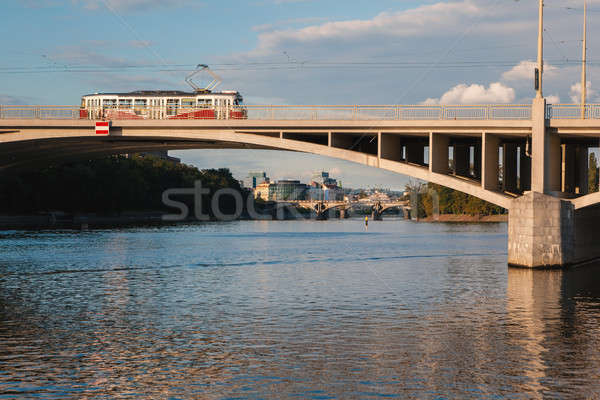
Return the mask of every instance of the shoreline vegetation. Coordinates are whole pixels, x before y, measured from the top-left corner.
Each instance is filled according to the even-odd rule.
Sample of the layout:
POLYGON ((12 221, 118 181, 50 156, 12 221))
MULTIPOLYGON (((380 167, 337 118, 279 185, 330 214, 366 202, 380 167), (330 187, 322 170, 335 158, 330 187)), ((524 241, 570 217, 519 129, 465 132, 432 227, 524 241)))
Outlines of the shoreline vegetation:
MULTIPOLYGON (((176 164, 150 155, 140 156, 134 155, 129 157, 121 156, 49 166, 36 170, 0 176, 0 230, 15 229, 104 227, 111 226, 173 224, 162 220, 162 215, 175 211, 162 203, 162 194, 165 190, 175 188, 192 188, 197 180, 210 192, 202 195, 202 213, 216 220, 211 210, 212 194, 221 189, 230 189, 240 193, 245 204, 240 220, 250 219, 246 205, 252 193, 241 186, 228 169, 214 169, 200 170, 195 167, 183 164, 176 164)), ((431 184, 424 184, 406 188, 420 191, 418 222, 503 222, 507 220, 506 212, 502 209, 462 193, 431 184), (434 201, 431 195, 435 191, 439 195, 439 218, 433 218, 434 201)), ((225 214, 234 214, 236 210, 235 200, 230 196, 220 196, 218 200, 219 209, 225 214)), ((259 214, 275 216, 276 207, 274 203, 255 201, 253 205, 259 214)), ((191 217, 181 222, 195 222, 193 196, 175 195, 172 199, 182 202, 191 210, 191 217)), ((311 210, 296 209, 301 218, 311 218, 311 210)), ((292 219, 291 213, 286 213, 286 219, 292 219)))
POLYGON ((416 219, 427 222, 503 222, 508 221, 508 211, 505 209, 470 195, 432 183, 409 183, 406 188, 406 192, 411 193, 416 193, 418 205, 416 219))

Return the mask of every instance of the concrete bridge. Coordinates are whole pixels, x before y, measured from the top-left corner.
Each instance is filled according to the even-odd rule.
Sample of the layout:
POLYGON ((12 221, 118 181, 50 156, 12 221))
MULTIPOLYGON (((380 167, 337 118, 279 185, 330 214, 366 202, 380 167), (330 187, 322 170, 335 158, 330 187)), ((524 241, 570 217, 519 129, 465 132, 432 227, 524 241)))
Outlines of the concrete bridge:
POLYGON ((247 119, 188 120, 182 119, 140 119, 111 121, 110 135, 96 135, 94 120, 80 119, 79 107, 0 107, 0 172, 9 173, 11 169, 36 168, 54 161, 85 159, 113 154, 158 150, 235 148, 284 150, 310 153, 341 159, 391 171, 455 189, 509 209, 509 264, 530 267, 566 266, 600 257, 600 247, 595 227, 600 221, 600 193, 588 193, 588 148, 597 147, 600 134, 600 105, 560 105, 546 106, 544 99, 539 98, 529 105, 448 106, 246 106, 247 119))

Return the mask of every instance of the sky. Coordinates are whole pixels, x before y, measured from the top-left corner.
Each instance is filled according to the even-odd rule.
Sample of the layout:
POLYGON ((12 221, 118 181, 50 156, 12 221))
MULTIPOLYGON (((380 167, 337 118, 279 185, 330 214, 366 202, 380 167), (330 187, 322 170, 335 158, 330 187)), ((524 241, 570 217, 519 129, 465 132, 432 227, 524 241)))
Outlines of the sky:
MULTIPOLYGON (((244 1, 148 0, 4 0, 0 40, 3 56, 0 60, 0 104, 38 104, 77 105, 84 93, 149 89, 188 89, 183 77, 199 63, 208 64, 224 81, 219 88, 240 90, 247 104, 464 104, 530 103, 533 96, 533 72, 537 41, 537 0, 467 0, 443 1, 379 0, 368 1, 314 0, 248 0, 244 1)), ((249 170, 265 170, 272 179, 293 178, 307 179, 314 170, 328 170, 350 187, 379 187, 402 189, 408 178, 377 169, 312 155, 271 151, 229 150, 196 150, 171 153, 200 168, 227 167, 241 180, 249 170)), ((576 103, 581 89, 580 74, 583 0, 545 0, 545 58, 544 91, 549 103, 576 103)), ((600 90, 594 79, 600 75, 600 43, 594 40, 600 33, 600 0, 588 0, 588 101, 600 102, 600 90)))

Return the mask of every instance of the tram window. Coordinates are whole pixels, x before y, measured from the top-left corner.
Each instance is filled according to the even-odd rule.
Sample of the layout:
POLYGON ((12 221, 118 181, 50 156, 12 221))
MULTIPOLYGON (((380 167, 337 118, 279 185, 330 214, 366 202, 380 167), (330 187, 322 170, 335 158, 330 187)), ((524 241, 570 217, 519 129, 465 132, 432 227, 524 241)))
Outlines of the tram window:
POLYGON ((103 102, 103 107, 106 108, 115 108, 117 104, 117 100, 115 99, 104 99, 103 102))
POLYGON ((179 101, 178 99, 167 99, 167 103, 166 101, 167 107, 167 115, 176 115, 179 101))
POLYGON ((119 108, 131 108, 132 104, 132 100, 130 99, 120 99, 119 102, 119 108))
POLYGON ((147 105, 147 100, 145 99, 136 99, 134 103, 136 107, 146 107, 147 105))
POLYGON ((182 99, 181 102, 182 107, 193 107, 195 104, 195 100, 193 99, 182 99))

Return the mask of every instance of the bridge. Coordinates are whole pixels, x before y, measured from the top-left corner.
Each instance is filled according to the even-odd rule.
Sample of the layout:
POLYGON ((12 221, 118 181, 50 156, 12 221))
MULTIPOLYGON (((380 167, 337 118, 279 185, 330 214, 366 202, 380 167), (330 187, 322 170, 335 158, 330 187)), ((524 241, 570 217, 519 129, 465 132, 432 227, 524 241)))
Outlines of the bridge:
POLYGON ((600 256, 595 228, 600 221, 599 209, 600 193, 588 193, 588 151, 598 146, 600 135, 600 105, 546 105, 544 98, 536 98, 531 105, 427 106, 245 106, 246 119, 125 119, 133 113, 116 113, 124 118, 110 121, 110 135, 96 135, 95 120, 82 117, 79 107, 25 106, 0 106, 0 173, 9 173, 13 169, 37 168, 53 161, 86 159, 114 154, 177 149, 271 149, 310 153, 349 161, 394 172, 451 188, 477 197, 509 210, 509 264, 528 267, 566 266, 600 256))
POLYGON ((401 208, 405 213, 411 209, 408 201, 333 201, 311 200, 297 200, 295 201, 280 201, 279 203, 289 204, 314 211, 318 219, 326 219, 329 211, 336 209, 340 211, 340 218, 344 218, 347 216, 346 212, 351 209, 361 207, 370 209, 374 219, 378 220, 382 220, 382 215, 386 210, 394 208, 401 208))

